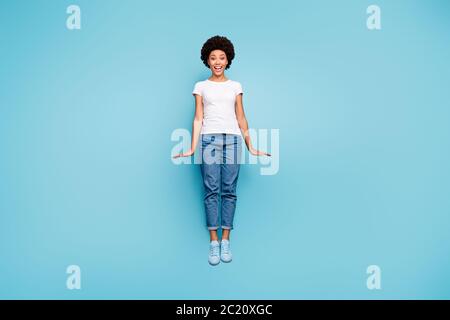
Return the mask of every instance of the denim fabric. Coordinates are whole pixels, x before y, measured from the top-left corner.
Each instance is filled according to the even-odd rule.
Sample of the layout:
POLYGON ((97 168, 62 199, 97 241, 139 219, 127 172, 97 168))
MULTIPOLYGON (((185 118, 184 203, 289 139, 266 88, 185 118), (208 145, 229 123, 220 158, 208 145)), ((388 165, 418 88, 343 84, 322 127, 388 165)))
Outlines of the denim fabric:
POLYGON ((224 229, 233 229, 233 222, 236 206, 237 199, 236 188, 238 179, 241 160, 242 136, 234 134, 216 133, 218 134, 201 134, 201 148, 202 160, 200 166, 203 180, 204 190, 204 203, 206 215, 206 222, 209 230, 216 230, 220 227, 224 229), (221 216, 219 216, 219 193, 221 200, 221 216))

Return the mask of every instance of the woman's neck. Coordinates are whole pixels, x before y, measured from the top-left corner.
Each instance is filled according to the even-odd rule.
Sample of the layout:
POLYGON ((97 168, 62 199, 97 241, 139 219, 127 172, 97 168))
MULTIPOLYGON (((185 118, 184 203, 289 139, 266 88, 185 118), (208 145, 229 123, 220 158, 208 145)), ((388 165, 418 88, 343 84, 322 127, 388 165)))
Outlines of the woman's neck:
POLYGON ((224 82, 228 80, 223 73, 221 76, 219 76, 211 75, 211 77, 207 80, 218 82, 224 82))

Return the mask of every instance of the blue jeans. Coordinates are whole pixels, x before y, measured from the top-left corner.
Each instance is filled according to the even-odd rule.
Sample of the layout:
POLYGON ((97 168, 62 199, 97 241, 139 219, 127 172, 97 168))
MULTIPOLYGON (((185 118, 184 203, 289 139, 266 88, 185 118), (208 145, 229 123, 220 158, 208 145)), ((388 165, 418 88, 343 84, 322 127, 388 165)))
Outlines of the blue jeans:
POLYGON ((206 214, 207 229, 211 230, 217 230, 220 225, 222 229, 233 229, 233 221, 236 207, 237 197, 236 190, 241 160, 242 137, 235 134, 216 133, 212 134, 201 134, 201 150, 202 160, 200 166, 203 180, 204 190, 204 203, 206 214), (219 225, 219 191, 221 200, 221 220, 219 225))

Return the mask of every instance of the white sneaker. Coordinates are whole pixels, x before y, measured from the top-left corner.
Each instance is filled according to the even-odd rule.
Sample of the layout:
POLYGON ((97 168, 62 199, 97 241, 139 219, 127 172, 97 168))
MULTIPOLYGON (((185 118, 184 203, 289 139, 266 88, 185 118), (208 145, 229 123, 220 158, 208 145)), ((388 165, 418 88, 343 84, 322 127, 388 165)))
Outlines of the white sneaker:
POLYGON ((223 262, 228 263, 226 262, 231 262, 232 258, 231 248, 230 247, 230 241, 225 239, 221 241, 221 249, 220 258, 223 262))
POLYGON ((211 265, 215 265, 219 264, 220 260, 219 253, 220 248, 219 243, 217 240, 214 240, 210 242, 210 251, 209 253, 208 260, 211 265))

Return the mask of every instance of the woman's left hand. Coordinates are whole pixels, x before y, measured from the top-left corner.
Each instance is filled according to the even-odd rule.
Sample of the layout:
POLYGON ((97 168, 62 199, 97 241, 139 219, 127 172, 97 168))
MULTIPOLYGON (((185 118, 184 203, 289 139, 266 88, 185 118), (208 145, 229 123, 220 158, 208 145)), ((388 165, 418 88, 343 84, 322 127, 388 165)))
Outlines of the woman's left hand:
POLYGON ((252 155, 259 156, 263 155, 270 156, 271 156, 271 154, 261 151, 257 150, 252 148, 252 149, 249 150, 249 151, 252 155))

